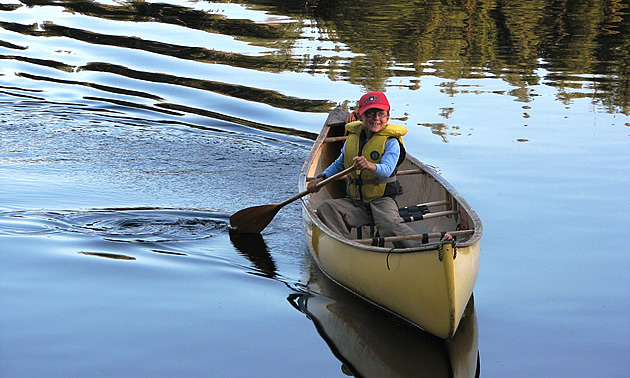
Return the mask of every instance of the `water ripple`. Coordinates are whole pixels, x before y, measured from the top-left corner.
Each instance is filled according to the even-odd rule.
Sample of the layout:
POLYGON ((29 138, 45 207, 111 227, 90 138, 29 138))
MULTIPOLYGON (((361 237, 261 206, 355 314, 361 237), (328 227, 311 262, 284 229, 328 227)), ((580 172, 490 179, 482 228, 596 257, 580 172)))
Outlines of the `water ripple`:
POLYGON ((158 243, 203 240, 216 236, 225 232, 228 227, 228 215, 194 210, 180 209, 140 208, 128 209, 101 209, 85 211, 61 211, 35 212, 29 211, 11 212, 0 214, 0 235, 16 235, 58 233, 77 233, 87 235, 95 235, 109 241, 136 243, 158 243))

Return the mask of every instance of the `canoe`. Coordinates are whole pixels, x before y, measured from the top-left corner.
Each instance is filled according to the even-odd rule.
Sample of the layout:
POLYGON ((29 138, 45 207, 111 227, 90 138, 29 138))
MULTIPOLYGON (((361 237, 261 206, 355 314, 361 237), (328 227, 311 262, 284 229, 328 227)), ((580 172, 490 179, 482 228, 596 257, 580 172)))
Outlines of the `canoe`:
MULTIPOLYGON (((457 191, 432 169, 407 153, 406 159, 399 168, 397 175, 404 189, 403 194, 396 198, 403 217, 418 234, 412 236, 370 237, 370 226, 352 231, 352 239, 347 239, 329 229, 317 216, 317 208, 325 199, 345 197, 345 181, 341 180, 331 183, 316 193, 311 193, 301 198, 303 218, 310 251, 319 268, 332 280, 361 297, 395 314, 430 333, 444 339, 451 338, 455 334, 467 304, 472 294, 479 270, 482 221, 457 191), (404 249, 394 248, 393 241, 412 237, 422 242, 418 247, 404 249), (452 236, 451 240, 444 236, 446 232, 452 236)), ((329 115, 300 172, 298 184, 301 191, 306 190, 307 182, 319 174, 338 157, 344 141, 345 120, 349 112, 337 107, 329 115)))

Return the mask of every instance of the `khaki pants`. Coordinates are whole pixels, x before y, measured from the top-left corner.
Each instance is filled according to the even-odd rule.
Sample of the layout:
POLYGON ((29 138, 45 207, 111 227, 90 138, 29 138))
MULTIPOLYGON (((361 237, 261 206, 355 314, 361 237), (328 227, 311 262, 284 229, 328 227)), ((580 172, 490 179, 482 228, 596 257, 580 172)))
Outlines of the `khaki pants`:
MULTIPOLYGON (((318 208, 318 216, 331 230, 349 239, 351 238, 350 229, 370 223, 370 217, 366 209, 367 205, 361 204, 349 198, 341 198, 328 200, 322 203, 318 208)), ((374 200, 369 203, 375 226, 381 236, 396 236, 413 235, 417 233, 412 228, 405 224, 398 212, 398 207, 395 201, 390 197, 383 197, 374 200)), ((418 240, 410 240, 406 241, 398 241, 393 244, 398 248, 409 248, 417 246, 421 244, 418 240)))

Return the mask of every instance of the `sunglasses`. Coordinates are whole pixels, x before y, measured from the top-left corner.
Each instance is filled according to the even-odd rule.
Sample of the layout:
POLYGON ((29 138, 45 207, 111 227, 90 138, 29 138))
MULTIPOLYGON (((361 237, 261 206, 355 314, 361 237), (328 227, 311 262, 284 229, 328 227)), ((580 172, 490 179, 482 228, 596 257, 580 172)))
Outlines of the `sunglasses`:
POLYGON ((388 115, 388 113, 386 112, 371 111, 367 111, 363 114, 368 117, 373 118, 377 116, 382 119, 382 118, 386 118, 388 115))

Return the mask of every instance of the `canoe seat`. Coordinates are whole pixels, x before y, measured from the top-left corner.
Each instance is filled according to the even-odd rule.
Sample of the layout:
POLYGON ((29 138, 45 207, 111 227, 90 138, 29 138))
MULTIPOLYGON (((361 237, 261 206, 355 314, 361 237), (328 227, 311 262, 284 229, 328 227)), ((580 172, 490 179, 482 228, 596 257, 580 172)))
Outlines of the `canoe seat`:
MULTIPOLYGON (((450 210, 434 212, 431 212, 430 208, 432 207, 445 205, 449 204, 449 201, 443 200, 441 201, 436 201, 402 207, 398 209, 400 215, 404 222, 411 222, 440 217, 458 214, 458 211, 454 210, 450 210)), ((363 237, 362 226, 370 226, 370 237, 378 236, 378 232, 369 222, 356 228, 357 234, 357 239, 361 239, 363 237)))
POLYGON ((405 207, 399 208, 398 210, 401 217, 405 222, 409 222, 423 219, 425 214, 430 213, 429 207, 425 204, 420 204, 418 205, 413 205, 405 207))

